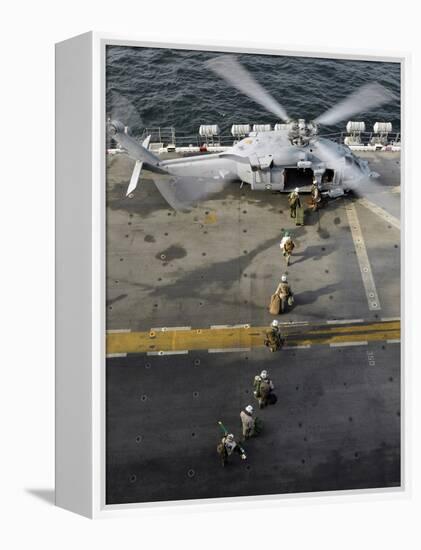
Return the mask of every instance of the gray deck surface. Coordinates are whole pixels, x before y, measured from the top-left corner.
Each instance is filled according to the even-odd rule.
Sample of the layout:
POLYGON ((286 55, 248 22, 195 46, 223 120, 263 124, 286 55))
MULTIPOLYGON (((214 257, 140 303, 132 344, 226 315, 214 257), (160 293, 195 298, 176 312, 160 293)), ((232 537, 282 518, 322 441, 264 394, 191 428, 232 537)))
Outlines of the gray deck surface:
MULTIPOLYGON (((246 352, 210 354, 206 351, 162 357, 139 355, 107 359, 107 504, 117 503, 400 486, 400 343, 375 342, 368 345, 333 349, 325 345, 270 354, 265 348, 246 352), (264 433, 247 443, 248 461, 233 460, 227 468, 221 468, 215 449, 220 435, 216 422, 221 420, 238 435, 240 409, 252 402, 252 379, 263 368, 268 368, 277 388, 278 404, 257 414, 264 422, 264 433)), ((124 197, 133 164, 124 154, 108 158, 107 213, 107 328, 146 332, 152 327, 192 326, 196 328, 219 324, 266 325, 273 319, 267 310, 267 303, 286 267, 278 249, 282 229, 291 229, 298 245, 287 273, 296 298, 294 308, 281 320, 323 323, 332 319, 356 319, 373 320, 400 316, 400 231, 357 201, 356 207, 382 310, 369 309, 345 207, 353 198, 339 198, 318 212, 307 215, 305 228, 291 224, 286 194, 253 191, 235 184, 185 214, 170 210, 146 171, 133 199, 124 197)), ((399 153, 360 153, 380 175, 381 192, 367 196, 371 202, 384 205, 394 217, 400 218, 400 176, 399 153)))

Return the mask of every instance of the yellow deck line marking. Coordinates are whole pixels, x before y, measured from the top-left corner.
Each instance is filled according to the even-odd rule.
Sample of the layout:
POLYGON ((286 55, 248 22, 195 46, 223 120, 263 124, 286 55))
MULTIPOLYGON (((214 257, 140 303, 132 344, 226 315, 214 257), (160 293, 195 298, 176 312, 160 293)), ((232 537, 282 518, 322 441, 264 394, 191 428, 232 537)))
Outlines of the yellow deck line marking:
MULTIPOLYGON (((107 333, 107 354, 128 353, 134 353, 185 352, 189 350, 231 350, 242 351, 263 346, 265 327, 249 327, 251 328, 207 329, 199 329, 182 331, 178 330, 162 332, 153 332, 107 333)), ((372 324, 346 326, 342 325, 335 327, 330 325, 323 328, 308 330, 303 326, 299 333, 298 328, 281 331, 286 335, 286 346, 305 346, 358 341, 382 341, 400 339, 400 322, 377 322, 372 324)))
POLYGON ((354 325, 347 327, 343 325, 336 327, 329 327, 311 330, 310 330, 305 333, 309 334, 349 333, 351 332, 353 333, 366 332, 367 330, 374 331, 383 330, 387 327, 387 330, 395 330, 400 329, 400 321, 394 322, 379 322, 370 324, 362 325, 354 325))
POLYGON ((364 333, 358 335, 360 338, 364 336, 364 340, 356 339, 355 335, 351 334, 339 336, 333 336, 325 338, 312 339, 294 340, 288 340, 288 345, 295 344, 295 343, 315 345, 325 345, 333 343, 354 342, 366 341, 370 342, 379 341, 387 341, 387 339, 397 339, 400 335, 400 331, 387 331, 383 332, 375 332, 366 334, 364 333))

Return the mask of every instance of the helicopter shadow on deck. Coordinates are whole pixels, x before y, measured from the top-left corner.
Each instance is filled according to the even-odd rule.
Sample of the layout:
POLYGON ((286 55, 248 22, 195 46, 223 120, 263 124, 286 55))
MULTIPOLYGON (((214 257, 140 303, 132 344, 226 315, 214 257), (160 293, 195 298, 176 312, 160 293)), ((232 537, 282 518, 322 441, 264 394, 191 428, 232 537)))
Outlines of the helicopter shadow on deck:
POLYGON ((127 197, 126 193, 128 182, 117 183, 112 186, 112 188, 107 190, 107 207, 113 210, 118 210, 125 211, 131 214, 137 215, 143 219, 160 211, 172 211, 172 209, 158 191, 153 183, 153 179, 142 179, 142 185, 134 197, 127 197))
POLYGON ((338 282, 334 284, 329 284, 321 288, 314 290, 310 290, 298 293, 299 294, 294 295, 295 300, 294 305, 292 309, 294 309, 298 306, 303 305, 308 305, 316 302, 319 297, 326 295, 330 295, 341 288, 341 286, 338 282))
POLYGON ((257 255, 265 251, 275 244, 279 242, 279 235, 276 236, 263 242, 261 245, 246 254, 237 257, 212 264, 212 265, 193 270, 174 282, 158 288, 154 288, 150 295, 161 297, 168 299, 175 298, 193 298, 202 296, 205 291, 209 290, 209 281, 217 281, 220 289, 228 290, 234 283, 238 281, 239 276, 252 262, 257 255))
POLYGON ((306 247, 303 251, 299 251, 297 254, 293 254, 292 259, 289 264, 289 268, 290 268, 308 260, 319 261, 323 259, 332 253, 337 248, 333 245, 325 245, 321 247, 320 245, 313 245, 306 247), (298 256, 298 259, 294 259, 298 256))
POLYGON ((108 185, 107 194, 107 206, 113 210, 121 210, 145 218, 161 211, 168 211, 172 214, 179 215, 189 214, 194 211, 202 204, 206 202, 209 208, 209 202, 215 201, 215 205, 216 209, 219 201, 231 201, 240 200, 239 194, 241 193, 240 182, 235 182, 229 183, 225 188, 218 192, 213 193, 210 197, 205 200, 196 202, 186 207, 186 211, 177 211, 171 206, 161 194, 154 182, 161 176, 156 174, 148 173, 146 169, 147 177, 142 177, 141 184, 133 196, 126 197, 126 191, 130 181, 124 180, 108 185))

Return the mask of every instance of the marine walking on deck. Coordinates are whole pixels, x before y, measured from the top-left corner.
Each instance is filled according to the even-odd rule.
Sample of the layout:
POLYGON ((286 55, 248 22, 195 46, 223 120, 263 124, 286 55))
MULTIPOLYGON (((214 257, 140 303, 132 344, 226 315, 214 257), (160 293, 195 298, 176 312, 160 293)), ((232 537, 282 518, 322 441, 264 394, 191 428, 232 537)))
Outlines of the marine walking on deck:
POLYGON ((299 189, 297 186, 294 191, 289 194, 288 199, 289 204, 290 208, 290 217, 292 218, 296 218, 297 212, 297 208, 301 208, 301 202, 299 194, 299 189))
POLYGON ((275 318, 272 322, 269 328, 265 332, 265 337, 264 342, 265 346, 269 348, 272 353, 281 349, 284 343, 284 339, 282 337, 279 326, 279 323, 275 318))
POLYGON ((256 375, 253 382, 254 394, 258 402, 260 410, 264 408, 269 404, 274 404, 277 400, 276 396, 273 392, 275 388, 273 383, 268 374, 267 370, 263 370, 260 375, 256 375))
POLYGON ((287 231, 284 235, 280 243, 280 248, 284 257, 286 261, 286 265, 288 266, 290 262, 290 258, 293 251, 295 247, 295 244, 291 237, 290 233, 287 231))
POLYGON ((218 424, 224 435, 223 436, 217 446, 217 452, 220 457, 223 467, 227 464, 229 457, 233 455, 234 453, 239 455, 242 460, 246 460, 247 456, 245 450, 242 446, 240 442, 236 441, 234 434, 228 432, 228 431, 224 425, 220 420, 218 424))
POLYGON ((256 431, 255 432, 256 424, 256 420, 254 416, 254 410, 252 406, 248 404, 240 413, 240 417, 242 425, 242 434, 245 441, 254 435, 255 435, 256 431))
POLYGON ((294 296, 285 274, 283 274, 280 282, 275 292, 271 297, 269 308, 269 312, 273 315, 278 315, 286 311, 287 306, 291 307, 294 302, 294 296))
POLYGON ((314 178, 313 181, 311 188, 311 200, 310 207, 314 212, 317 211, 320 206, 321 200, 321 195, 319 187, 316 178, 314 178))

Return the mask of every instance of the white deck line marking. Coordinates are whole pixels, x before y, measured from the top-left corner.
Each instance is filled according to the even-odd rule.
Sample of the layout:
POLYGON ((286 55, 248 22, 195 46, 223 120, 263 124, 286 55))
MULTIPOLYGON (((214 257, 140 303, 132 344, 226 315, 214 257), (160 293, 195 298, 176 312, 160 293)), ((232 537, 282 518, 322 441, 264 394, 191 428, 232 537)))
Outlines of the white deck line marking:
POLYGON ((231 329, 242 328, 246 329, 250 328, 250 324, 237 324, 235 325, 212 325, 211 324, 210 329, 231 329))
POLYGON ((178 327, 159 327, 151 328, 150 331, 159 332, 178 331, 191 330, 191 327, 189 326, 180 326, 178 327))
POLYGON ((369 309, 372 310, 380 310, 381 308, 367 252, 357 213, 354 203, 349 203, 345 206, 346 210, 358 261, 365 290, 369 309))
POLYGON ((349 320, 330 320, 326 321, 326 324, 346 324, 361 323, 365 321, 362 319, 351 319, 349 320))
POLYGON ((127 333, 131 332, 131 329, 111 329, 106 331, 108 333, 106 334, 119 333, 127 333))
POLYGON ((150 356, 155 356, 174 355, 178 355, 187 354, 190 352, 187 350, 175 350, 173 351, 159 351, 147 352, 147 355, 150 356))
POLYGON ((308 345, 304 345, 290 346, 283 346, 282 350, 286 350, 303 349, 307 349, 311 348, 311 345, 309 343, 308 345))
POLYGON ((347 342, 329 343, 330 347, 342 347, 353 346, 368 345, 368 341, 356 341, 352 342, 347 342))
POLYGON ((211 348, 207 350, 210 353, 215 353, 234 352, 243 352, 250 351, 251 348, 211 348))
POLYGON ((373 213, 377 215, 385 221, 400 231, 401 227, 400 220, 390 214, 385 210, 381 207, 370 201, 366 198, 358 198, 358 203, 362 205, 373 212, 373 213))
POLYGON ((397 343, 400 343, 400 339, 390 339, 385 341, 388 343, 391 344, 397 343))
POLYGON ((297 325, 308 325, 309 323, 309 321, 291 321, 287 322, 281 322, 278 324, 284 326, 297 325))
POLYGON ((396 321, 400 321, 400 317, 383 317, 385 318, 381 318, 382 323, 383 322, 396 321))
POLYGON ((107 354, 106 357, 107 359, 110 358, 126 357, 127 355, 127 353, 110 353, 112 354, 107 354))

